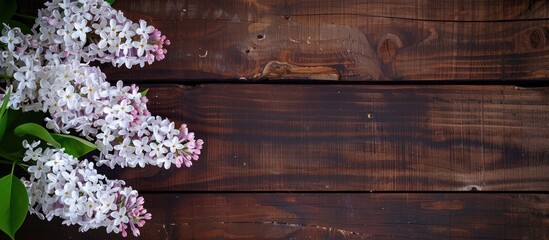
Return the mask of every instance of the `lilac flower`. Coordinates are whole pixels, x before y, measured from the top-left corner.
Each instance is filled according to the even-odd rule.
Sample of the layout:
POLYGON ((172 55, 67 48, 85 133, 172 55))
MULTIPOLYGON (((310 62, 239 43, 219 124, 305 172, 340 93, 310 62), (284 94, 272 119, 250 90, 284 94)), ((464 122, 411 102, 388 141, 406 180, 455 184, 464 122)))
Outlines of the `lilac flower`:
POLYGON ((8 48, 10 51, 14 51, 15 47, 15 45, 21 43, 22 39, 18 36, 17 37, 13 30, 9 30, 5 36, 0 37, 0 42, 7 44, 8 48))
MULTIPOLYGON (((97 159, 97 165, 106 164, 111 167, 142 166, 149 164, 167 168, 173 164, 177 167, 192 165, 191 161, 198 159, 203 142, 194 138, 194 133, 189 133, 185 124, 176 130, 174 123, 160 117, 151 116, 147 108, 147 98, 139 93, 139 88, 134 85, 126 88, 120 80, 115 86, 111 86, 99 68, 83 65, 69 53, 71 48, 64 42, 58 46, 44 41, 34 50, 29 44, 33 39, 40 40, 40 35, 24 35, 17 29, 12 30, 7 27, 4 34, 13 33, 13 38, 26 39, 18 44, 27 51, 15 56, 19 59, 10 59, 11 54, 1 58, 1 66, 7 72, 15 72, 14 84, 15 88, 9 102, 10 108, 16 109, 21 108, 26 111, 47 111, 50 115, 45 120, 47 127, 57 132, 68 133, 72 129, 77 130, 83 137, 94 139, 101 153, 97 159), (140 144, 146 142, 147 146, 137 146, 133 143, 140 144), (147 137, 147 141, 135 141, 147 137), (39 53, 46 52, 45 56, 39 53), (59 51, 64 48, 64 52, 59 51)), ((148 35, 148 41, 157 43, 153 47, 157 51, 162 49, 158 46, 167 42, 158 30, 152 28, 143 21, 138 24, 118 25, 118 21, 127 21, 120 12, 116 12, 116 18, 109 20, 116 32, 129 31, 130 27, 140 28, 139 33, 148 35)), ((48 21, 41 20, 45 25, 57 24, 60 29, 70 29, 78 32, 60 20, 48 21)), ((70 17, 66 16, 64 20, 83 24, 87 21, 76 16, 70 17)), ((128 63, 139 57, 124 56, 115 58, 116 61, 123 59, 128 63)), ((81 45, 79 37, 71 38, 70 41, 74 41, 74 49, 81 45)), ((56 8, 49 11, 52 17, 58 17, 56 8)), ((148 53, 146 47, 141 58, 145 59, 148 53)), ((58 167, 52 161, 47 167, 58 167)), ((116 53, 123 55, 124 51, 119 48, 116 53)), ((72 11, 68 8, 63 10, 64 14, 72 11)), ((48 15, 42 12, 43 20, 48 15)), ((50 4, 50 8, 60 5, 50 4)), ((113 40, 119 41, 120 37, 113 40)))
POLYGON ((87 26, 87 21, 84 19, 81 20, 74 23, 74 25, 75 30, 72 34, 71 37, 73 38, 77 38, 81 41, 85 43, 86 41, 86 33, 90 32, 91 30, 91 28, 87 26))
POLYGON ((150 64, 156 60, 162 60, 167 51, 163 46, 171 44, 160 31, 152 26, 148 26, 144 20, 140 20, 138 24, 124 17, 122 12, 114 10, 109 4, 102 0, 66 1, 54 0, 45 4, 46 8, 39 10, 39 16, 34 27, 40 29, 38 39, 46 50, 60 55, 68 60, 73 59, 85 61, 99 61, 103 63, 111 63, 116 66, 124 65, 129 68, 135 65, 143 66, 144 62, 150 64), (56 33, 60 38, 52 37, 52 33, 56 33), (134 56, 145 56, 143 59, 134 56), (64 17, 61 18, 60 11, 64 17))
MULTIPOLYGON (((144 200, 121 180, 110 180, 95 171, 95 165, 130 167, 151 165, 168 168, 173 164, 178 168, 184 165, 190 167, 201 153, 203 141, 195 138, 194 133, 189 132, 185 124, 176 129, 175 123, 159 116, 153 116, 147 109, 148 99, 140 93, 137 85, 126 86, 120 81, 115 85, 111 85, 99 68, 87 65, 91 60, 130 68, 135 65, 142 66, 164 58, 167 51, 163 46, 171 44, 162 33, 142 20, 137 24, 125 18, 122 12, 115 10, 103 0, 85 0, 80 1, 54 0, 45 3, 46 8, 39 11, 32 35, 24 35, 19 28, 4 27, 0 39, 6 47, 0 50, 0 73, 14 77, 9 82, 13 90, 8 103, 9 108, 27 111, 42 111, 48 114, 44 119, 46 127, 58 133, 68 133, 73 130, 95 143, 100 152, 93 162, 86 160, 80 161, 65 153, 63 149, 39 148, 37 143, 22 142, 26 150, 23 159, 31 164, 28 170, 31 178, 25 182, 30 200, 30 212, 43 219, 62 218, 67 225, 78 224, 81 231, 105 226, 108 232, 115 232, 126 236, 129 228, 136 237, 140 234, 139 228, 152 216, 143 208, 144 200)), ((0 94, 1 101, 6 94, 0 94)))
POLYGON ((139 41, 134 41, 132 44, 134 48, 137 48, 137 56, 139 57, 143 56, 145 52, 151 50, 152 48, 153 47, 149 45, 148 42, 147 38, 140 38, 142 39, 138 42, 139 41))
POLYGON ((142 36, 142 38, 148 39, 149 35, 150 34, 154 31, 154 27, 150 26, 147 26, 147 25, 146 21, 142 20, 139 21, 139 26, 136 30, 136 33, 142 36))
POLYGON ((138 192, 128 187, 124 187, 125 183, 120 180, 110 180, 96 171, 93 163, 86 160, 79 160, 65 153, 60 149, 53 149, 47 148, 41 153, 35 149, 36 143, 28 144, 25 140, 23 144, 28 152, 36 153, 36 162, 39 169, 30 167, 28 172, 33 172, 28 180, 24 180, 29 196, 30 212, 42 219, 51 220, 54 216, 64 219, 63 224, 70 225, 80 225, 80 231, 102 227, 106 227, 107 232, 121 233, 125 237, 129 225, 133 235, 137 236, 141 233, 138 228, 143 227, 145 220, 151 219, 151 214, 143 207, 144 199, 138 196, 138 192), (59 163, 59 168, 51 168, 43 167, 53 160, 49 159, 55 159, 59 163))

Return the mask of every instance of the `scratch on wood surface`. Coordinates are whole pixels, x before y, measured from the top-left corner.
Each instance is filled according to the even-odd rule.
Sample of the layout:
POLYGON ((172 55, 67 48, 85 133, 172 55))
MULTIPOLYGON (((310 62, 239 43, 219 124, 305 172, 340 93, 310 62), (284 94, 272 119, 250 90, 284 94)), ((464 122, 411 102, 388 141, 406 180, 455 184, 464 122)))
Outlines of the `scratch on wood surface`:
MULTIPOLYGON (((174 226, 181 225, 186 226, 189 224, 187 223, 183 223, 179 224, 175 223, 171 222, 173 223, 169 223, 168 226, 172 226, 170 227, 170 231, 166 228, 166 224, 162 224, 162 229, 163 229, 166 236, 165 240, 172 239, 172 231, 174 226)), ((158 230, 159 232, 161 231, 159 230, 158 230)))
POLYGON ((200 55, 197 55, 201 58, 203 58, 207 57, 208 53, 208 50, 206 50, 204 54, 200 55))
POLYGON ((170 235, 166 228, 166 225, 164 224, 163 223, 162 227, 166 235, 166 239, 165 237, 166 240, 170 239, 170 235))
POLYGON ((221 221, 223 222, 212 222, 215 224, 261 224, 279 226, 284 226, 292 228, 313 228, 318 229, 324 231, 333 232, 337 232, 343 236, 346 237, 346 236, 355 235, 365 237, 372 237, 372 235, 343 229, 339 228, 309 224, 302 224, 286 222, 273 221, 257 222, 225 222, 221 221))
POLYGON ((422 209, 431 210, 446 210, 444 211, 451 210, 455 211, 457 210, 461 210, 463 209, 465 204, 462 201, 458 200, 451 200, 449 201, 439 201, 426 203, 422 203, 421 206, 422 209))

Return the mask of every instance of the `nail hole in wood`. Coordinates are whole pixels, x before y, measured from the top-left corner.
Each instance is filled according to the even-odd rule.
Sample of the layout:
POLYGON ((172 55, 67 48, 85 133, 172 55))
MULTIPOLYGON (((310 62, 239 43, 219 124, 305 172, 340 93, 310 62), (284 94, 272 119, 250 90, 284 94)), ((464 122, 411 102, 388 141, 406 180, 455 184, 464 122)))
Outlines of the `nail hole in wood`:
POLYGON ((467 186, 466 189, 468 191, 480 191, 480 188, 478 186, 474 185, 470 186, 467 186))

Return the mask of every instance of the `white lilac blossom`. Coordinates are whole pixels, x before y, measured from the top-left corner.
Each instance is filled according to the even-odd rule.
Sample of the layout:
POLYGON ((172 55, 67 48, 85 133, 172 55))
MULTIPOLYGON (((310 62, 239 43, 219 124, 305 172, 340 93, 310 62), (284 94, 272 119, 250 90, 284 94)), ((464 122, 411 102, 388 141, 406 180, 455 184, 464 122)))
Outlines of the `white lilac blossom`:
POLYGON ((16 28, 5 27, 6 31, 27 40, 21 42, 9 56, 13 55, 15 59, 3 58, 1 66, 14 72, 12 83, 14 90, 7 105, 14 109, 21 108, 25 111, 43 111, 50 115, 45 119, 47 127, 57 132, 68 133, 72 130, 76 130, 82 136, 95 141, 101 153, 97 160, 98 165, 106 164, 112 168, 116 166, 143 167, 148 164, 168 168, 173 164, 177 167, 192 165, 192 160, 197 160, 202 148, 203 141, 194 137, 194 133, 189 133, 185 124, 175 129, 175 123, 157 116, 151 116, 146 104, 149 100, 140 94, 138 86, 126 86, 120 81, 114 86, 107 82, 105 74, 98 68, 82 64, 76 60, 66 60, 62 63, 47 55, 42 59, 40 48, 34 48, 30 42, 34 39, 23 34, 16 28))
POLYGON ((13 31, 9 31, 6 36, 4 36, 0 37, 0 41, 6 44, 8 48, 8 50, 13 51, 14 51, 15 45, 21 43, 21 39, 19 36, 15 36, 15 34, 13 31))
POLYGON ((124 187, 125 183, 121 180, 111 180, 98 173, 94 167, 94 163, 87 160, 79 160, 66 153, 62 149, 42 148, 38 147, 39 142, 28 143, 24 140, 23 145, 26 149, 26 161, 33 161, 37 163, 28 168, 30 175, 28 180, 23 179, 29 195, 30 212, 37 215, 40 219, 46 219, 50 221, 54 216, 63 219, 63 225, 80 225, 80 231, 105 227, 107 232, 121 233, 123 237, 127 235, 128 225, 134 236, 139 236, 140 232, 138 228, 143 226, 146 220, 151 219, 151 215, 143 206, 144 200, 138 193, 130 187, 124 187))
POLYGON ((54 66, 50 67, 42 76, 40 83, 43 87, 38 90, 36 104, 30 103, 31 109, 36 105, 40 106, 42 111, 50 113, 50 117, 46 118, 47 127, 59 132, 67 132, 72 129, 91 140, 95 138, 95 142, 101 153, 97 165, 106 164, 112 168, 116 166, 131 167, 150 165, 154 165, 168 169, 173 164, 180 168, 183 164, 190 167, 192 160, 197 160, 202 148, 203 141, 195 139, 194 133, 189 133, 185 124, 176 129, 175 123, 158 116, 152 116, 147 108, 148 99, 139 92, 139 88, 134 85, 126 86, 120 81, 113 87, 105 80, 105 76, 99 68, 75 64, 54 66))
MULTIPOLYGON (((113 9, 102 0, 54 0, 46 3, 46 9, 41 9, 32 34, 23 34, 19 28, 3 27, 0 38, 0 81, 13 88, 7 107, 17 110, 46 112, 46 127, 61 133, 75 132, 95 142, 100 152, 93 163, 87 160, 80 161, 65 153, 62 149, 38 148, 36 144, 23 143, 27 151, 23 159, 32 165, 28 168, 30 179, 25 183, 30 196, 30 211, 42 218, 50 219, 55 216, 63 218, 65 224, 79 224, 82 231, 93 228, 106 227, 108 232, 119 232, 125 235, 129 225, 134 235, 139 235, 139 229, 150 216, 143 207, 143 198, 137 196, 137 192, 128 187, 123 187, 124 182, 119 180, 109 180, 95 171, 95 165, 130 167, 150 165, 168 168, 174 165, 179 168, 183 165, 190 167, 193 160, 198 160, 203 141, 194 137, 184 124, 176 129, 175 123, 158 116, 152 116, 147 108, 148 99, 140 93, 137 85, 126 86, 120 81, 112 86, 98 67, 89 67, 89 62, 94 61, 129 67, 162 60, 166 51, 163 46, 171 43, 159 31, 142 20, 137 24, 125 18, 122 13, 113 9)), ((6 94, 0 94, 1 102, 6 94)))
POLYGON ((137 64, 143 67, 145 63, 150 64, 156 60, 163 60, 167 51, 163 45, 169 45, 170 41, 157 29, 149 25, 142 19, 137 24, 124 17, 123 13, 114 9, 105 0, 82 0, 78 1, 68 0, 54 0, 46 3, 46 8, 39 10, 37 19, 34 28, 39 30, 37 34, 46 54, 55 54, 66 60, 74 59, 85 62, 96 61, 103 63, 111 63, 116 66, 125 65, 128 69, 137 64))

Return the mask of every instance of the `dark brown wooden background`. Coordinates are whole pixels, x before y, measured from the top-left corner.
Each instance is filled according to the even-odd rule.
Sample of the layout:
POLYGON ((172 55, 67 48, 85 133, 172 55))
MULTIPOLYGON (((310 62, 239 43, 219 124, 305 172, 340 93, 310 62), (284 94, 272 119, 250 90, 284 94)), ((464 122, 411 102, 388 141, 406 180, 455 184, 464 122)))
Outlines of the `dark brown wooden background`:
MULTIPOLYGON (((172 42, 166 60, 141 69, 104 68, 110 80, 122 79, 148 89, 152 112, 189 125, 206 143, 200 160, 190 169, 160 169, 156 168, 101 170, 112 177, 123 179, 146 197, 146 206, 154 216, 141 231, 144 239, 549 239, 549 90, 546 86, 549 82, 549 1, 449 0, 385 0, 367 1, 345 0, 119 0, 113 5, 134 20, 145 19, 168 35, 172 42)), ((60 227, 60 221, 44 222, 31 215, 18 235, 19 239, 116 239, 120 236, 106 235, 102 229, 79 234, 76 227, 60 227)))

